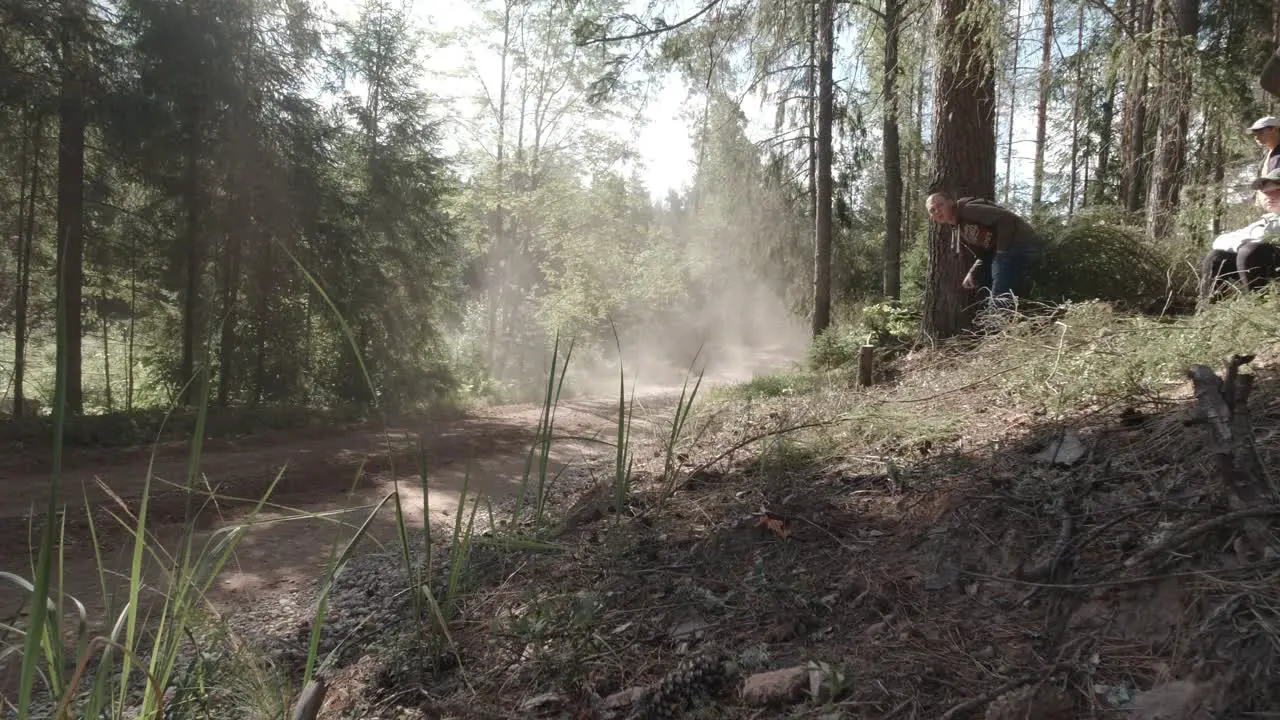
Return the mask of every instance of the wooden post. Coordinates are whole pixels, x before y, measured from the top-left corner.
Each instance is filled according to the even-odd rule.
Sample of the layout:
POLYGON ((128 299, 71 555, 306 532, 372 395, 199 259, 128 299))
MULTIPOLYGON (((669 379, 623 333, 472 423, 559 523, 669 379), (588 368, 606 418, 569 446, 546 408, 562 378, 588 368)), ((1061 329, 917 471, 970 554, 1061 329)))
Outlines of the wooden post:
POLYGON ((873 383, 874 345, 865 344, 861 346, 860 350, 858 372, 858 385, 861 387, 870 387, 873 383))

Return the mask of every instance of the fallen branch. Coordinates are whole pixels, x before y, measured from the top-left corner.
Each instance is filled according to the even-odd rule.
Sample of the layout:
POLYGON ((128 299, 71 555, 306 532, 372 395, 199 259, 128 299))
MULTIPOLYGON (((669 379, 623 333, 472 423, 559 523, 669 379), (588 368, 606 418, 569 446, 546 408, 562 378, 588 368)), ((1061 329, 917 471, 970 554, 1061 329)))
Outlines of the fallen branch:
POLYGON ((1028 675, 1008 682, 988 692, 964 701, 954 706, 941 716, 940 720, 951 720, 990 703, 998 698, 1023 686, 1037 681, 1040 676, 1036 675, 1028 675))
POLYGON ((1038 673, 1028 675, 1009 681, 998 687, 986 693, 969 699, 954 706, 941 716, 940 720, 951 720, 988 704, 1006 694, 1033 683, 1037 684, 1037 692, 1053 674, 1070 665, 1062 659, 1066 652, 1074 643, 1069 643, 1057 653, 1058 659, 1038 673))
POLYGON ((1232 408, 1231 428, 1235 439, 1234 458, 1237 465, 1245 474, 1255 482, 1257 488, 1266 492, 1272 502, 1280 501, 1280 490, 1267 472, 1257 450, 1251 416, 1247 400, 1252 390, 1255 377, 1251 375, 1241 375, 1234 381, 1234 402, 1232 408))
POLYGON ((973 710, 976 710, 1006 693, 1010 693, 1023 686, 1036 682, 1037 675, 1029 675, 1012 680, 991 691, 983 693, 979 696, 970 698, 942 714, 942 720, 951 720, 973 710))
POLYGON ((1239 510, 1204 521, 1171 536, 1158 544, 1149 547, 1124 562, 1125 567, 1131 568, 1150 560, 1161 554, 1172 550, 1199 536, 1237 521, 1274 516, 1280 516, 1280 504, 1239 510))
POLYGON ((1060 525, 1058 536, 1045 559, 1036 565, 1022 572, 1020 578, 1034 581, 1047 579, 1051 577, 1066 553, 1074 536, 1074 529, 1075 525, 1071 506, 1064 497, 1058 510, 1060 525))

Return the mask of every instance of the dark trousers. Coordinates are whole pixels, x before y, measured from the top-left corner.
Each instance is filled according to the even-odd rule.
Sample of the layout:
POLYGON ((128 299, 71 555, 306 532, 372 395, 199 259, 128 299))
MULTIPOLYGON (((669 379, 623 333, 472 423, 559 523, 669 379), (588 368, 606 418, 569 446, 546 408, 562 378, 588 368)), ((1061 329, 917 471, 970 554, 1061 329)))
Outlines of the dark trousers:
POLYGON ((1238 252, 1212 250, 1201 261, 1201 297, 1216 297, 1227 282, 1239 281, 1246 292, 1260 289, 1272 280, 1280 278, 1280 247, 1264 242, 1254 242, 1243 245, 1238 252))

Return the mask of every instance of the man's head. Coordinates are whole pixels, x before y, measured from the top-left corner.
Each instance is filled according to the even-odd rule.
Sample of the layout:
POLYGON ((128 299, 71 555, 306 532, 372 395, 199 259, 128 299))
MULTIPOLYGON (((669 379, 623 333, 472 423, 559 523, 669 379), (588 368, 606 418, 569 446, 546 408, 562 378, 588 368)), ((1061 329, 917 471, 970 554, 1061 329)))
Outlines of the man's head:
POLYGON ((1258 144, 1269 149, 1273 149, 1280 145, 1280 118, 1272 116, 1266 116, 1259 119, 1248 128, 1258 144))
POLYGON ((931 220, 936 223, 950 225, 956 224, 955 199, 949 192, 939 191, 928 196, 926 206, 931 220))
POLYGON ((1261 192, 1266 196, 1266 209, 1270 212, 1280 212, 1280 168, 1272 170, 1256 179, 1252 184, 1252 188, 1261 192))

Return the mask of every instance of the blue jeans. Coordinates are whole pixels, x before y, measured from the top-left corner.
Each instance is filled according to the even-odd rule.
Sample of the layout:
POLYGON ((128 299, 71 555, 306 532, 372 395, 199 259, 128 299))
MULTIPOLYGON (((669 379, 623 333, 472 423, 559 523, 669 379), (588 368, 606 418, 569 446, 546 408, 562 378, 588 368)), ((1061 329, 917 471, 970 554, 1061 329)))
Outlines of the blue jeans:
POLYGON ((992 299, 1010 295, 1017 297, 1026 295, 1027 277, 1030 269, 1040 257, 1040 249, 1034 246, 1023 246, 1010 251, 996 252, 990 262, 984 262, 976 279, 978 287, 986 290, 992 299))

